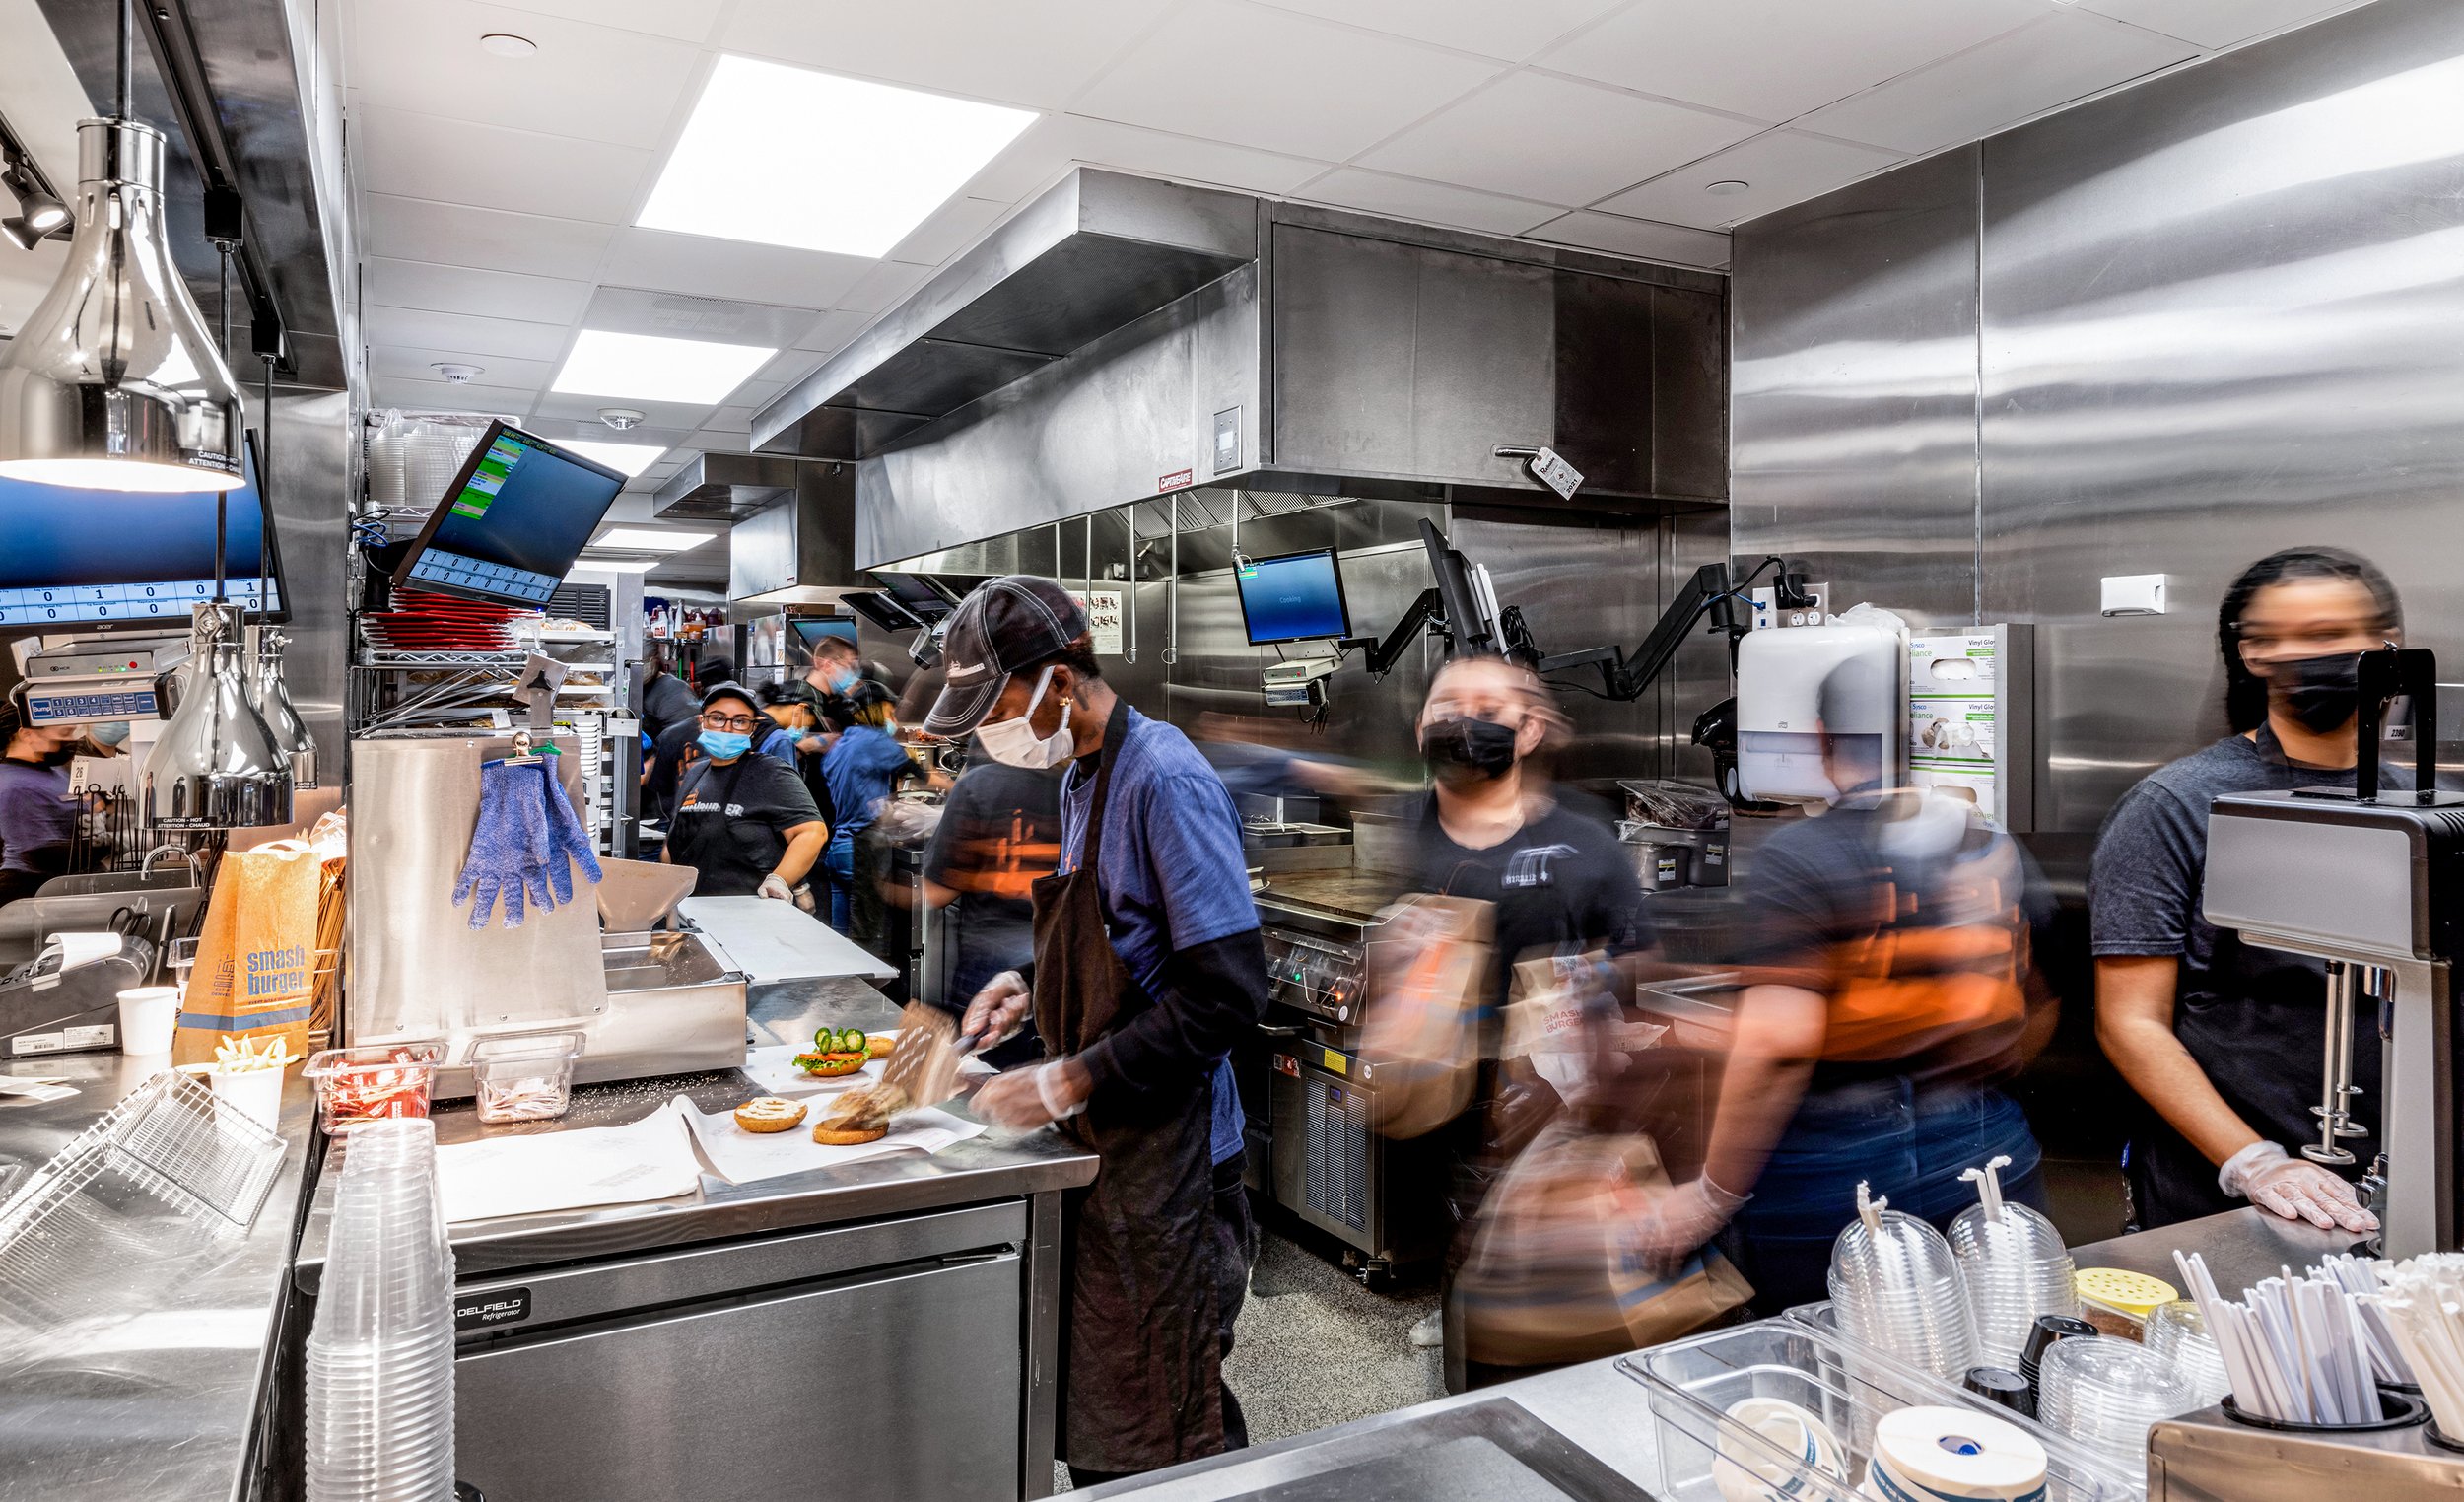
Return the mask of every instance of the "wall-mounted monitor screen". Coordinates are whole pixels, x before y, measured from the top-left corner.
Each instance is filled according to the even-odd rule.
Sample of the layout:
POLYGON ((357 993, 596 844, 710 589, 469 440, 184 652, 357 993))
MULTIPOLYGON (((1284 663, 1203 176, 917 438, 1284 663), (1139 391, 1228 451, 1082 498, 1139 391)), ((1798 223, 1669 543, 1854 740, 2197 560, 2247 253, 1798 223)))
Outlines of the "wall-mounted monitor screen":
POLYGON ((1261 646, 1326 638, 1341 639, 1351 635, 1339 570, 1333 550, 1318 550, 1237 563, 1233 572, 1251 645, 1261 646))
POLYGON ((854 644, 858 640, 857 621, 852 617, 793 617, 787 623, 809 654, 826 638, 835 638, 854 644))
POLYGON ((955 603, 950 596, 922 576, 912 574, 869 570, 871 576, 893 599, 924 621, 934 621, 954 611, 955 603))
POLYGON ((395 585, 530 608, 543 607, 591 536, 627 478, 620 472, 499 421, 489 426, 395 573, 395 585))
MULTIPOLYGON (((194 604, 214 599, 216 493, 121 493, 0 480, 0 630, 158 621, 184 628, 194 604)), ((249 612, 281 620, 283 604, 279 556, 259 482, 254 435, 246 442, 245 484, 226 493, 226 597, 249 612)))
POLYGON ((848 591, 840 597, 840 603, 886 633, 915 632, 927 623, 883 591, 848 591))

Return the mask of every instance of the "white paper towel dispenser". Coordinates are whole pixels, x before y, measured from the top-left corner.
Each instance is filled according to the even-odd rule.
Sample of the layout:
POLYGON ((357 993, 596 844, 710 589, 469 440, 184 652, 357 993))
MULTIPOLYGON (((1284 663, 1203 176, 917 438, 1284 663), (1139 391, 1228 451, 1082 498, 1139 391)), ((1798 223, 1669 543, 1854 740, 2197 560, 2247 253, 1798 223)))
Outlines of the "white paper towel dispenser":
POLYGON ((1741 795, 1761 800, 1828 800, 1839 794, 1824 767, 1823 734, 1857 737, 1860 761, 1880 768, 1881 786, 1898 786, 1905 782, 1905 633, 1862 625, 1831 625, 1750 633, 1739 643, 1737 663, 1739 778, 1741 795))

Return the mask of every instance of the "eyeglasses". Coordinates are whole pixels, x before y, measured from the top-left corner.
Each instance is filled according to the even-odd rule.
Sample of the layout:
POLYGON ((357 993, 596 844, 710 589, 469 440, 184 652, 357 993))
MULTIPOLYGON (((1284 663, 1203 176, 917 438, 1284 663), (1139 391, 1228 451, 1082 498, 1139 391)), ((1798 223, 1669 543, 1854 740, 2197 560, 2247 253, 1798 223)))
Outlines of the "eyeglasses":
POLYGON ((700 717, 700 722, 704 727, 713 730, 750 732, 758 722, 753 717, 705 714, 700 717))

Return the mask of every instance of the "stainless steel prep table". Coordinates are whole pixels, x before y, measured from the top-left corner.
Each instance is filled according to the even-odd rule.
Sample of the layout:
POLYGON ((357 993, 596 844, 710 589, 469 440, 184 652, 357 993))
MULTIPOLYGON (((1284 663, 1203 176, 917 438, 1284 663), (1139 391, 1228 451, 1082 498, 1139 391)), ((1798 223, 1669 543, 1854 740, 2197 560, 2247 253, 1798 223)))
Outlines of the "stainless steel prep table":
MULTIPOLYGON (((522 1502, 524 1490, 491 1482, 474 1451, 547 1450, 559 1414, 656 1426, 681 1439, 699 1426, 720 1448, 744 1433, 773 1433, 806 1446, 805 1476, 831 1411, 853 1416, 879 1402, 915 1428, 902 1435, 859 1422, 863 1449, 929 1478, 931 1458, 961 1449, 940 1426, 955 1396, 934 1383, 985 1380, 973 1361, 953 1371, 962 1339, 988 1370, 1015 1360, 1022 1401, 1016 1466, 1024 1495, 1045 1496, 1051 1487, 1057 1399, 1061 1192, 1091 1182, 1099 1160, 1049 1131, 1022 1138, 973 1138, 932 1156, 906 1154, 733 1187, 709 1178, 691 1197, 455 1225, 449 1232, 467 1304, 513 1298, 558 1328, 532 1337, 518 1329, 527 1315, 464 1333, 464 1385, 474 1391, 509 1380, 479 1370, 500 1357, 567 1345, 576 1359, 552 1369, 525 1356, 514 1385, 537 1399, 504 1419, 511 1431, 464 1437, 463 1475, 492 1495, 522 1502), (963 1332, 939 1329, 970 1309, 1012 1310, 1018 1318, 963 1332), (696 1384, 715 1364, 739 1376, 729 1387, 704 1392, 696 1384), (913 1260, 955 1254, 920 1272, 913 1260), (998 1243, 1015 1251, 996 1260, 984 1249, 998 1243), (664 1339, 679 1355, 664 1371, 664 1339), (841 1359, 808 1365, 822 1351, 841 1359)), ((484 1128, 466 1104, 438 1111, 438 1137, 444 1143, 627 1124, 683 1093, 707 1111, 742 1102, 751 1087, 737 1070, 582 1089, 562 1121, 484 1128)), ((865 983, 842 979, 754 987, 749 1003, 756 1040, 797 1042, 820 1026, 891 1027, 897 1013, 865 983)), ((313 1197, 299 1253, 297 1284, 304 1303, 316 1291, 334 1191, 325 1183, 313 1197)), ((697 1470, 697 1490, 735 1491, 742 1476, 697 1470)), ((860 1495, 932 1495, 904 1489, 860 1495)))
MULTIPOLYGON (((181 1288, 174 1307, 136 1309, 104 1328, 55 1328, 28 1344, 0 1347, 0 1498, 117 1502, 132 1498, 240 1498, 251 1494, 261 1414, 269 1397, 269 1367, 300 1217, 313 1108, 311 1091, 295 1076, 286 1088, 280 1125, 287 1152, 265 1206, 232 1258, 181 1288)), ((80 1094, 50 1103, 0 1097, 0 1164, 34 1169, 169 1060, 99 1054, 51 1056, 9 1062, 0 1073, 68 1077, 80 1094)), ((21 1338, 0 1326, 0 1340, 21 1338)))

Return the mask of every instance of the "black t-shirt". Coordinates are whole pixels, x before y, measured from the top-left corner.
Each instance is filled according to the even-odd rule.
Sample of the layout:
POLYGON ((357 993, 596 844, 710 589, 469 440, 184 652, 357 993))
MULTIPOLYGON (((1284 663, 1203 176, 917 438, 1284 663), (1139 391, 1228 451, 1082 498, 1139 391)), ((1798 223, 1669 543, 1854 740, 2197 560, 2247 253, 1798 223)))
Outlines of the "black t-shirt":
MULTIPOLYGON (((2228 1105, 2255 1130, 2293 1151, 2317 1137, 2318 1126, 2310 1111, 2320 1100, 2325 997, 2323 961, 2246 944, 2207 922, 2202 910, 2210 809, 2217 795, 2320 786, 2352 788, 2355 772, 2295 765, 2264 726, 2255 738, 2232 735, 2157 770, 2131 789, 2107 816, 2089 872, 2090 947, 2094 956, 2177 958, 2174 1032, 2228 1105)), ((2215 1166, 2149 1110, 2135 1132, 2131 1165, 2143 1224, 2154 1226, 2233 1207, 2215 1183, 2215 1166)), ((2357 1006, 2353 1036, 2354 1119, 2374 1134, 2352 1144, 2361 1164, 2376 1152, 2381 1057, 2371 1008, 2357 1006)), ((2385 785, 2411 786, 2410 768, 2385 766, 2385 785)))
POLYGON ((1423 892, 1481 900, 1494 904, 1494 963, 1487 993, 1491 1009, 1506 1003, 1514 963, 1535 956, 1603 950, 1613 955, 1649 947, 1652 937, 1643 896, 1631 862, 1607 825, 1556 805, 1495 846, 1479 851, 1461 846, 1445 833, 1432 792, 1422 806, 1417 834, 1413 889, 1423 892))
POLYGON ((1031 882, 1057 868, 1061 854, 1061 772, 1014 768, 989 761, 970 766, 953 786, 924 859, 925 878, 958 893, 951 909, 959 950, 952 993, 972 995, 972 989, 1005 969, 1019 968, 1033 959, 1031 882))
POLYGON ((670 674, 655 674, 646 683, 642 717, 645 730, 656 740, 673 724, 694 719, 697 714, 696 698, 682 680, 670 674))
POLYGON ((752 896, 785 855, 787 829, 822 821, 819 809, 795 773, 772 757, 749 753, 724 766, 702 761, 686 771, 680 783, 678 804, 667 835, 669 859, 693 866, 701 873, 695 896, 752 896))

